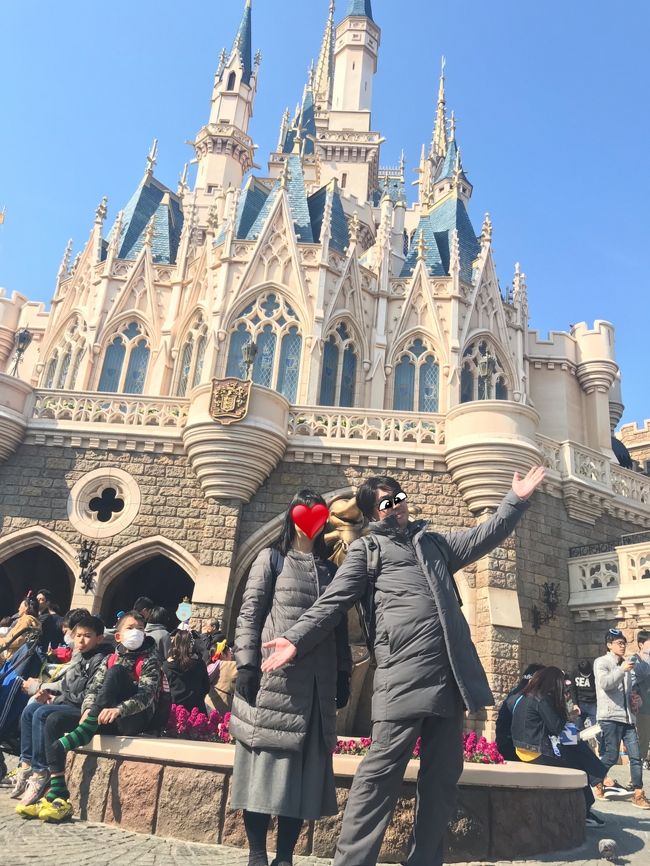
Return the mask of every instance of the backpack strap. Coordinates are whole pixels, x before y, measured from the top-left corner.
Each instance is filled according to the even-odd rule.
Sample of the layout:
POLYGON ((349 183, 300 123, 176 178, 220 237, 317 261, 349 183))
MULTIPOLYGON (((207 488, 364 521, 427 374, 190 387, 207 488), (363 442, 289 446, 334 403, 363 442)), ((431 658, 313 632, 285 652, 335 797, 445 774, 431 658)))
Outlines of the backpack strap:
POLYGON ((362 540, 366 548, 367 558, 367 572, 370 582, 375 585, 380 569, 380 564, 379 545, 374 535, 369 534, 362 537, 362 540))
POLYGON ((362 633, 372 659, 374 659, 375 621, 375 596, 376 582, 379 575, 381 566, 379 545, 376 539, 371 533, 361 538, 366 548, 366 569, 368 577, 367 589, 363 597, 356 602, 356 606, 362 633))
POLYGON ((118 656, 117 652, 112 652, 107 658, 107 668, 109 669, 113 667, 117 661, 118 656))

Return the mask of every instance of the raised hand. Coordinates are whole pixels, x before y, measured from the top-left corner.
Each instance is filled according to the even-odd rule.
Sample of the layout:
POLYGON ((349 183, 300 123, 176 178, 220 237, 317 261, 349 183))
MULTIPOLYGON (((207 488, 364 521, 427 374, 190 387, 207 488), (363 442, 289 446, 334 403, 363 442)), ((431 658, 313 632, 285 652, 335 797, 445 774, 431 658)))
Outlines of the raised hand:
POLYGON ((542 466, 533 467, 523 478, 515 471, 512 484, 512 489, 519 498, 523 500, 527 500, 542 482, 544 480, 546 469, 542 466))
POLYGON ((261 667, 263 672, 269 672, 277 670, 290 663, 295 657, 297 653, 297 647, 285 638, 277 638, 263 644, 263 649, 273 649, 274 651, 268 658, 264 660, 261 667))

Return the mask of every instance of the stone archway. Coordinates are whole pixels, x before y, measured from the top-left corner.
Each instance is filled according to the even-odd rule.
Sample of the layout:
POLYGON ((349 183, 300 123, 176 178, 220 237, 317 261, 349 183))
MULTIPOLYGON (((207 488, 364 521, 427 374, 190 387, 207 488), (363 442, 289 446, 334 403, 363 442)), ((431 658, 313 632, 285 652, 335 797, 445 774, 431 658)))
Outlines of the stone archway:
POLYGON ((19 603, 29 590, 36 592, 40 589, 47 589, 52 592, 53 602, 62 614, 71 608, 77 566, 74 551, 67 542, 49 530, 36 526, 14 532, 0 539, 0 617, 15 613, 19 603))
POLYGON ((117 611, 129 609, 138 596, 145 595, 151 598, 155 603, 168 609, 172 615, 184 597, 192 598, 200 566, 193 556, 176 543, 161 536, 156 536, 130 545, 107 558, 97 568, 94 609, 108 625, 112 625, 117 611))

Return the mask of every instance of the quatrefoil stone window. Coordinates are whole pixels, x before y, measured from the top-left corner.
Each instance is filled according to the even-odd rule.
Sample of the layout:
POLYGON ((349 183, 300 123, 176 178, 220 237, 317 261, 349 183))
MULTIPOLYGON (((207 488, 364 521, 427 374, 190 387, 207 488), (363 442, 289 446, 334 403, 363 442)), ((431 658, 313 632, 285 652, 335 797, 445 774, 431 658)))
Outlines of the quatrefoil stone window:
POLYGON ((83 536, 96 539, 111 537, 118 534, 131 524, 139 512, 141 497, 139 486, 133 477, 123 470, 112 468, 101 468, 86 474, 76 483, 70 492, 68 503, 68 516, 71 523, 83 536))

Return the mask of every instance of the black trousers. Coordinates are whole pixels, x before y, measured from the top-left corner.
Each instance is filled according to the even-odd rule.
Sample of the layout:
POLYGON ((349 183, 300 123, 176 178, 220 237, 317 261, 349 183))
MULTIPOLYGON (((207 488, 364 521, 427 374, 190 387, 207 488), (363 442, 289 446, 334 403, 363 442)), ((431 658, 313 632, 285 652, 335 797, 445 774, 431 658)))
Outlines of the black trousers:
POLYGON ((57 712, 53 712, 46 717, 44 725, 44 743, 48 769, 51 774, 63 773, 65 769, 66 753, 58 741, 58 739, 75 728, 79 722, 81 714, 80 708, 65 704, 55 705, 61 708, 57 712))

